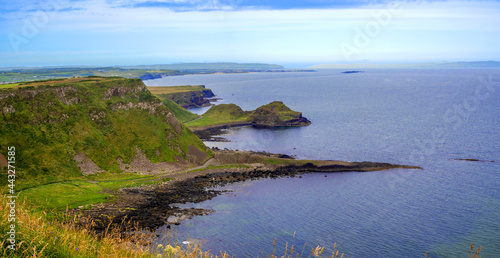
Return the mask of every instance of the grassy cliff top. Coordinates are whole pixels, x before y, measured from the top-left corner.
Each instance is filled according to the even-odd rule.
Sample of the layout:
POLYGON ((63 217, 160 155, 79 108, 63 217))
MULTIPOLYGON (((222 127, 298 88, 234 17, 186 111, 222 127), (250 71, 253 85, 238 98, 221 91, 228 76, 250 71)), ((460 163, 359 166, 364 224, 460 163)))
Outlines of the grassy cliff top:
POLYGON ((15 89, 28 87, 32 87, 36 88, 40 86, 44 86, 48 87, 52 86, 56 86, 67 83, 72 83, 72 84, 81 82, 96 81, 107 80, 105 81, 124 79, 119 77, 78 77, 76 78, 53 79, 46 80, 23 82, 4 84, 0 85, 0 89, 15 89))
POLYGON ((184 92, 199 91, 206 90, 204 86, 202 85, 187 85, 185 86, 153 86, 147 87, 150 92, 156 95, 171 94, 184 92))
POLYGON ((181 100, 183 101, 176 101, 180 103, 186 101, 191 98, 186 99, 184 95, 191 92, 199 94, 196 95, 203 95, 202 91, 211 91, 207 89, 202 85, 187 85, 183 86, 170 86, 146 87, 149 91, 160 99, 174 114, 180 121, 184 123, 198 118, 199 116, 184 109, 180 104, 176 103, 177 102, 172 99, 181 100), (179 95, 175 97, 171 97, 174 95, 179 95))

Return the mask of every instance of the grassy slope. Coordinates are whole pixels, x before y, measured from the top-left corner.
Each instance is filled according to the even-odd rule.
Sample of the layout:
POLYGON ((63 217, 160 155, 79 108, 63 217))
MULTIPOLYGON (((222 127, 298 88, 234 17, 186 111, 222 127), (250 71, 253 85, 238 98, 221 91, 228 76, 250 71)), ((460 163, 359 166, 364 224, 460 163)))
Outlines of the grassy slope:
MULTIPOLYGON (((157 104, 161 101, 145 89, 143 83, 137 79, 109 78, 80 78, 77 82, 51 81, 24 85, 22 89, 1 89, 0 94, 16 93, 16 96, 6 97, 0 101, 0 151, 6 156, 8 146, 16 146, 17 188, 32 187, 81 177, 81 173, 73 158, 77 151, 84 153, 103 169, 115 173, 120 171, 117 161, 119 157, 127 164, 136 155, 135 146, 141 149, 152 162, 175 161, 175 155, 185 158, 190 144, 210 154, 210 151, 190 130, 181 125, 182 133, 177 133, 168 122, 163 112, 170 112, 166 107, 160 104, 154 115, 145 110, 135 108, 113 111, 111 107, 118 104, 141 103, 157 104), (74 87, 76 91, 66 91, 67 99, 78 98, 82 101, 77 104, 64 104, 52 88, 74 87), (116 96, 104 101, 105 91, 119 86, 130 91, 122 97, 116 96), (6 107, 15 107, 15 112, 10 114, 1 111, 6 107), (31 98, 29 91, 45 89, 31 98), (100 118, 92 120, 92 115, 101 114, 100 118), (156 155, 156 150, 160 150, 160 155, 156 155)), ((1 184, 6 184, 6 177, 0 177, 1 184)), ((80 183, 79 188, 94 187, 80 183)), ((40 192, 51 192, 46 189, 40 192)))
POLYGON ((214 106, 204 113, 203 117, 193 122, 187 123, 188 126, 193 127, 212 125, 228 123, 235 122, 241 122, 248 121, 250 118, 251 112, 244 111, 238 106, 234 104, 219 104, 221 105, 214 106))
POLYGON ((148 87, 148 90, 162 100, 165 105, 173 112, 177 119, 178 119, 183 123, 196 119, 200 116, 186 110, 176 103, 168 98, 168 95, 171 94, 186 92, 195 91, 199 91, 206 90, 202 85, 198 85, 196 86, 177 86, 155 87, 148 87))
POLYGON ((162 101, 167 108, 168 108, 173 112, 177 119, 178 119, 183 123, 187 123, 185 122, 191 121, 200 117, 199 115, 189 112, 173 101, 165 98, 162 101))

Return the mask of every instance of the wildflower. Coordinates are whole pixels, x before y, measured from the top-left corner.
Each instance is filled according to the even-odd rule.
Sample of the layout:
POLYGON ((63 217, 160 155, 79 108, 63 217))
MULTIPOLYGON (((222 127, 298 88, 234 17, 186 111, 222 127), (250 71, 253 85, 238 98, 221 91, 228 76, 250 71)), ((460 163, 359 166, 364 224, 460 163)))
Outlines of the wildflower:
POLYGON ((174 254, 180 251, 181 247, 180 246, 174 247, 170 246, 172 245, 167 245, 165 249, 165 252, 168 252, 170 254, 174 254))
POLYGON ((162 248, 163 246, 164 245, 160 244, 159 243, 158 248, 162 248))

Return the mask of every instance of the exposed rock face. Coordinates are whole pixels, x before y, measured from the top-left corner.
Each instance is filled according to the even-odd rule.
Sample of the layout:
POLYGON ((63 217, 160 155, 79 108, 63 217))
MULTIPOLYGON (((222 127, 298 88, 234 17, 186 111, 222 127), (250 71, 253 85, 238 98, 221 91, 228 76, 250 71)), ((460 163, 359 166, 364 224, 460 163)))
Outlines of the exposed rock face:
POLYGON ((162 107, 164 105, 160 102, 155 102, 157 103, 151 102, 142 102, 134 103, 130 102, 126 104, 118 103, 116 104, 111 106, 112 111, 119 110, 128 110, 132 108, 135 108, 143 110, 148 110, 150 114, 156 114, 156 110, 158 107, 162 107))
POLYGON ((138 93, 146 87, 142 87, 138 86, 139 87, 132 87, 116 86, 118 87, 113 87, 106 90, 104 94, 104 100, 108 100, 112 97, 118 96, 116 97, 124 98, 127 93, 132 93, 132 97, 138 97, 138 93))
POLYGON ((39 94, 44 92, 48 92, 55 93, 61 102, 67 105, 78 104, 81 100, 76 97, 77 89, 74 87, 52 87, 54 88, 34 89, 26 89, 15 92, 6 93, 4 94, 0 94, 0 100, 6 99, 6 98, 19 96, 23 100, 29 100, 35 98, 39 94))
POLYGON ((206 98, 211 98, 215 96, 213 92, 209 89, 205 89, 200 91, 194 91, 174 93, 166 95, 164 96, 175 102, 181 106, 186 109, 201 107, 210 106, 211 104, 209 99, 206 98))
POLYGON ((152 163, 139 148, 136 147, 136 155, 132 161, 128 164, 124 163, 120 158, 117 161, 121 170, 125 172, 138 172, 142 174, 156 174, 173 172, 181 170, 185 168, 185 167, 175 162, 168 162, 152 163))
POLYGON ((103 172, 103 170, 92 161, 88 156, 81 152, 77 152, 77 153, 73 158, 73 159, 77 164, 77 165, 80 169, 83 175, 88 175, 103 172))
POLYGON ((189 145, 188 148, 187 160, 192 163, 200 165, 208 158, 208 155, 204 152, 198 149, 192 145, 189 145))

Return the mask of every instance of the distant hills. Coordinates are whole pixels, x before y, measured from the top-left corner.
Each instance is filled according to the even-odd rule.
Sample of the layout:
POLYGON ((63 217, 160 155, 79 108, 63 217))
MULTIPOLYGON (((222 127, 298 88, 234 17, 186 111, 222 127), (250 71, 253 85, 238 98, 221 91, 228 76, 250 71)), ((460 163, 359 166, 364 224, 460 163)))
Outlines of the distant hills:
POLYGON ((190 63, 168 64, 103 67, 91 67, 85 66, 81 67, 73 66, 30 67, 0 68, 0 84, 40 80, 75 77, 96 76, 117 76, 127 78, 139 78, 143 80, 155 79, 168 76, 192 74, 229 73, 266 72, 300 71, 298 70, 285 70, 283 66, 274 64, 252 63, 217 62, 219 63, 190 63))
POLYGON ((310 69, 349 69, 372 68, 430 68, 428 69, 437 68, 491 68, 500 67, 500 62, 494 61, 477 61, 473 62, 448 62, 426 63, 402 64, 391 63, 387 64, 366 63, 348 64, 320 64, 308 68, 310 69))
POLYGON ((245 63, 223 62, 218 62, 214 63, 188 63, 166 64, 147 65, 125 66, 117 66, 125 69, 163 69, 182 70, 191 69, 195 70, 198 69, 205 70, 234 69, 284 69, 284 67, 280 65, 273 64, 255 63, 245 63))

